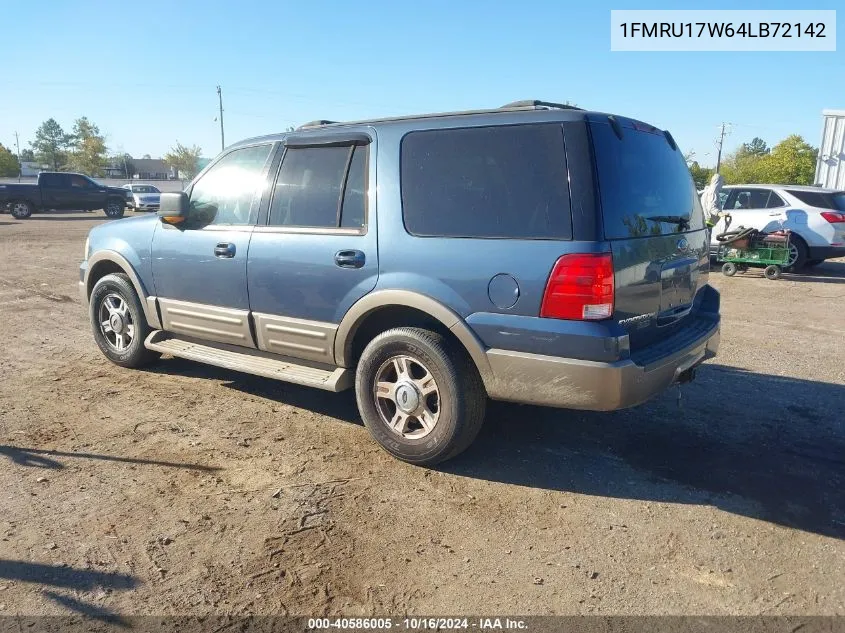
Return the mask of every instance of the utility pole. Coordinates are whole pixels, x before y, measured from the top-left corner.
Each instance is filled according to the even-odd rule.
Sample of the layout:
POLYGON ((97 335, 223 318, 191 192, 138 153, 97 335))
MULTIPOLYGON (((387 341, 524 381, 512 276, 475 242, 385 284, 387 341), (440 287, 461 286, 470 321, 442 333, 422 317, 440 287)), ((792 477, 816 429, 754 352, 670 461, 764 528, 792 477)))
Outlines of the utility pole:
POLYGON ((726 130, 726 125, 730 125, 722 121, 720 134, 719 138, 716 143, 718 151, 717 154, 717 158, 716 173, 718 174, 720 169, 721 157, 724 140, 726 134, 730 132, 726 130))
POLYGON ((21 158, 19 146, 19 136, 17 131, 15 131, 16 147, 17 157, 19 165, 19 169, 18 180, 19 184, 21 182, 22 168, 21 158))
POLYGON ((223 114, 222 95, 221 86, 217 84, 217 91, 219 103, 219 119, 220 123, 221 145, 221 151, 225 148, 224 131, 223 114))

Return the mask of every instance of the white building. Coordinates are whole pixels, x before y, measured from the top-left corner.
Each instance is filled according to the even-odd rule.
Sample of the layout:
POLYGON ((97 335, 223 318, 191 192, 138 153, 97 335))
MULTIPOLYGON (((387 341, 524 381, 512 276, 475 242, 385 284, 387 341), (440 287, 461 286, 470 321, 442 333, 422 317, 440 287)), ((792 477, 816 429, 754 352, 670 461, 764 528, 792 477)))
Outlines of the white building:
POLYGON ((824 121, 816 171, 814 182, 818 185, 827 188, 845 190, 845 110, 826 110, 822 111, 824 121))
POLYGON ((22 161, 21 164, 21 177, 33 177, 37 176, 39 172, 45 170, 47 167, 36 162, 22 161))

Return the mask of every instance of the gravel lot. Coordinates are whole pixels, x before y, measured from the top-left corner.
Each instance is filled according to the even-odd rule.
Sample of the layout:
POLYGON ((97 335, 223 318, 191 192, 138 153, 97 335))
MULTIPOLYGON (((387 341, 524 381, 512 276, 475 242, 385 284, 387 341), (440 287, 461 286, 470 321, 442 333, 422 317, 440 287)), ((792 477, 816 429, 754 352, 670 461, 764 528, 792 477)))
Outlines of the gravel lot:
POLYGON ((77 269, 87 231, 105 218, 96 213, 36 215, 24 222, 0 214, 0 325, 5 347, 0 365, 0 614, 399 614, 845 614, 845 260, 827 262, 809 275, 769 282, 758 275, 710 278, 723 297, 722 351, 684 391, 680 409, 675 391, 630 411, 602 415, 493 403, 480 438, 465 455, 433 471, 392 460, 370 440, 358 417, 352 393, 334 395, 169 358, 147 371, 124 370, 108 363, 96 348, 77 298, 77 269))

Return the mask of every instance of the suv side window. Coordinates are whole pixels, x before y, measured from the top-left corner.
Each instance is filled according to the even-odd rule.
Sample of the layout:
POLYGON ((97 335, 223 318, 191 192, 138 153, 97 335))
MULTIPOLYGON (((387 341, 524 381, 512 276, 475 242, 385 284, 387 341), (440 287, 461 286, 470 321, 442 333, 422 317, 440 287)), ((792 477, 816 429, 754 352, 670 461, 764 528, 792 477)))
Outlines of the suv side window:
POLYGON ((190 197, 189 222, 203 226, 211 224, 242 225, 254 224, 257 213, 257 202, 265 182, 263 171, 271 150, 271 143, 236 149, 224 156, 207 171, 193 186, 190 197))
POLYGON ((269 225, 274 226, 317 228, 363 228, 365 224, 366 175, 365 171, 367 147, 359 145, 320 147, 289 147, 286 151, 276 181, 269 216, 269 225))
POLYGON ((437 130, 410 132, 403 138, 401 146, 401 190, 404 222, 408 233, 420 236, 536 239, 572 239, 572 226, 562 127, 557 124, 537 124, 437 130))
POLYGON ((780 198, 780 196, 773 191, 770 191, 770 193, 766 208, 776 208, 786 206, 785 202, 780 198))
POLYGON ((743 190, 736 190, 736 195, 731 199, 730 209, 748 210, 753 209, 766 209, 771 191, 764 189, 745 189, 743 190))
POLYGON ((835 209, 836 207, 828 197, 827 195, 821 192, 815 192, 795 190, 786 190, 792 195, 805 204, 811 206, 815 207, 835 209))

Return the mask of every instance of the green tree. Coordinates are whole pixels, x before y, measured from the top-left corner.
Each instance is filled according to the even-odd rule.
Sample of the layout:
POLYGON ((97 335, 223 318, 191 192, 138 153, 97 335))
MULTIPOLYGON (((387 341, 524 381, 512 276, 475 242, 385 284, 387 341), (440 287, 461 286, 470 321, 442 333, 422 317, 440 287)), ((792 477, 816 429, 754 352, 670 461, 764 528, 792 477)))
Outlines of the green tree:
POLYGON ((758 137, 754 137, 751 142, 742 144, 744 151, 748 154, 756 156, 762 156, 769 154, 770 150, 764 140, 758 137))
POLYGON ((18 176, 20 172, 20 165, 16 156, 11 151, 0 144, 0 176, 10 177, 13 176, 18 176))
POLYGON ((744 144, 733 153, 727 156, 722 166, 721 172, 727 184, 749 184, 760 183, 783 184, 812 184, 815 174, 816 161, 818 150, 810 145, 799 135, 791 135, 782 141, 769 151, 761 153, 759 144, 752 148, 754 141, 750 144, 744 144))
POLYGON ((58 170, 66 165, 69 145, 70 147, 71 137, 67 135, 55 119, 51 118, 40 125, 35 134, 35 140, 30 143, 37 161, 48 166, 54 170, 58 170))
POLYGON ((100 132, 98 126, 83 116, 74 122, 73 132, 71 136, 73 148, 69 158, 69 164, 72 169, 93 176, 101 176, 107 164, 107 150, 104 137, 100 132))
POLYGON ((181 179, 190 180, 198 173, 198 162, 201 156, 201 148, 195 145, 190 147, 177 143, 164 157, 165 162, 176 169, 181 179))
POLYGON ((714 169, 700 166, 696 160, 689 164, 689 169, 697 190, 703 189, 709 182, 715 170, 714 169))
POLYGON ((133 157, 127 153, 117 154, 111 157, 108 161, 110 165, 123 171, 123 174, 126 179, 131 179, 137 171, 135 166, 133 157))
POLYGON ((24 148, 26 149, 21 150, 20 157, 21 162, 33 162, 36 160, 33 150, 28 148, 24 148))
POLYGON ((762 169, 768 182, 779 184, 811 185, 814 181, 818 149, 810 145, 800 135, 791 135, 773 147, 772 152, 762 159, 762 169))

